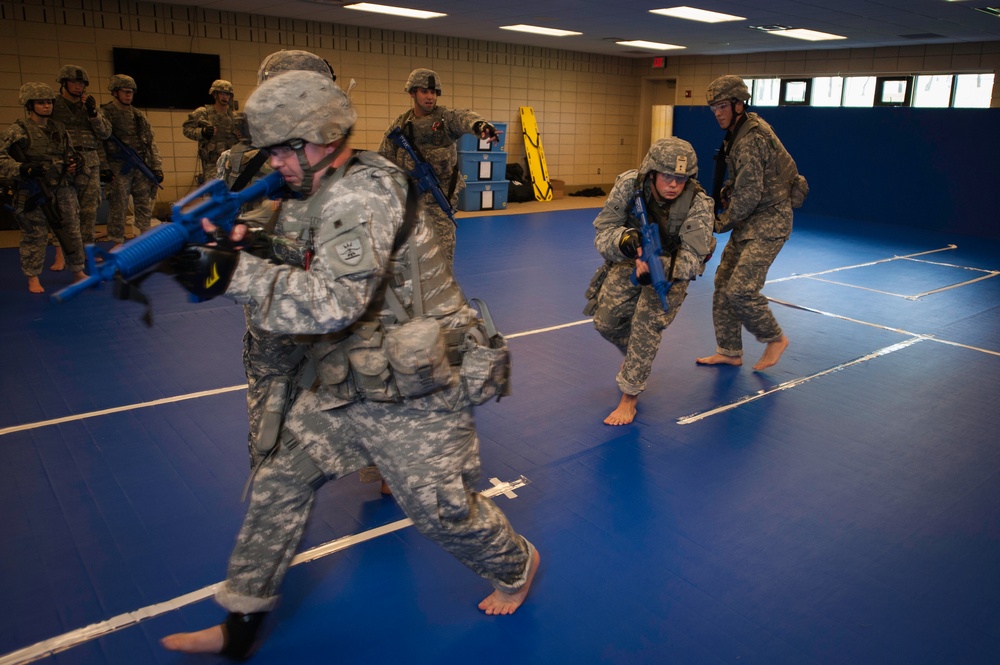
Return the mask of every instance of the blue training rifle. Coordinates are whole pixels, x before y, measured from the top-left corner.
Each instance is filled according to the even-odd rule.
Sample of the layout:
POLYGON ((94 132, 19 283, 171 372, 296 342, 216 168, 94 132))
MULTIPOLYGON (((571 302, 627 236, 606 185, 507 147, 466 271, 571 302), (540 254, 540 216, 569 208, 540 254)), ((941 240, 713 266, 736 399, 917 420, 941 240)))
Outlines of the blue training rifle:
POLYGON ((202 227, 201 219, 206 218, 228 234, 234 226, 243 204, 262 198, 276 199, 284 188, 284 180, 279 172, 275 171, 239 192, 231 192, 222 180, 211 180, 189 195, 173 205, 171 222, 162 224, 110 251, 91 245, 86 248, 88 277, 53 294, 52 299, 56 302, 63 302, 83 291, 119 277, 126 281, 154 267, 162 261, 180 253, 187 244, 203 244, 212 240, 202 227), (206 198, 187 210, 183 209, 201 198, 206 198), (98 257, 104 260, 98 263, 98 257))
MULTIPOLYGON (((649 267, 649 278, 654 289, 660 298, 664 312, 669 311, 667 296, 672 283, 667 280, 659 257, 663 255, 663 250, 658 226, 649 222, 646 206, 643 197, 643 190, 641 186, 636 189, 633 201, 632 212, 640 221, 641 244, 642 255, 640 259, 649 267)), ((639 285, 639 279, 636 272, 632 272, 631 281, 634 285, 639 285)))
POLYGON ((397 127, 389 133, 388 137, 407 153, 414 162, 415 166, 413 170, 407 173, 416 181, 419 193, 430 192, 442 210, 446 213, 453 223, 457 224, 454 216, 455 212, 442 190, 433 168, 419 157, 409 141, 402 132, 401 128, 397 127))
POLYGON ((122 162, 121 173, 126 175, 133 169, 138 169, 152 184, 161 189, 164 189, 155 175, 145 162, 134 149, 123 142, 116 135, 110 134, 107 140, 114 144, 115 148, 109 152, 109 156, 122 162))

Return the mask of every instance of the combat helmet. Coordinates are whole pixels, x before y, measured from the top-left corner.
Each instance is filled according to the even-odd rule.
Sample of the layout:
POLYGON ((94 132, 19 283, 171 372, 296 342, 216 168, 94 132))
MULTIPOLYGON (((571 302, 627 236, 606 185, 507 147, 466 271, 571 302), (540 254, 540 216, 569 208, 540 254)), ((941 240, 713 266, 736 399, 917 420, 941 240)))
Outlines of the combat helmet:
POLYGON ((229 81, 219 79, 214 81, 211 85, 209 92, 210 96, 218 92, 234 95, 234 89, 232 85, 229 81))
POLYGON ((411 72, 406 82, 404 90, 407 94, 415 88, 422 88, 435 90, 438 96, 442 95, 441 82, 440 78, 436 72, 432 70, 424 68, 418 68, 411 72))
POLYGON ((325 60, 310 52, 302 50, 281 50, 265 57, 260 64, 257 75, 257 84, 259 85, 270 78, 284 72, 291 71, 312 71, 322 74, 335 81, 336 77, 332 66, 325 60))
POLYGON ((255 90, 244 105, 254 145, 264 147, 282 144, 292 140, 299 139, 319 145, 329 144, 347 136, 358 118, 345 92, 327 76, 311 71, 291 71, 267 80, 255 90))
POLYGON ((116 74, 111 77, 108 86, 109 92, 113 93, 122 88, 130 89, 135 93, 137 90, 137 86, 135 80, 131 77, 127 75, 116 74))
POLYGON ((89 86, 89 77, 85 69, 76 65, 65 65, 60 68, 56 81, 61 85, 68 81, 82 80, 84 84, 89 86))
POLYGON ((51 87, 44 83, 36 82, 27 82, 20 87, 18 100, 21 105, 28 108, 31 103, 38 100, 54 100, 56 96, 51 87))
POLYGON ((691 144, 684 140, 674 137, 660 139, 653 143, 643 160, 639 170, 641 178, 654 171, 674 176, 679 176, 692 178, 697 176, 698 170, 697 155, 691 144))
POLYGON ((706 94, 708 104, 711 105, 721 101, 734 100, 746 103, 750 100, 751 96, 750 92, 744 81, 740 77, 733 75, 724 75, 714 80, 708 87, 706 94))

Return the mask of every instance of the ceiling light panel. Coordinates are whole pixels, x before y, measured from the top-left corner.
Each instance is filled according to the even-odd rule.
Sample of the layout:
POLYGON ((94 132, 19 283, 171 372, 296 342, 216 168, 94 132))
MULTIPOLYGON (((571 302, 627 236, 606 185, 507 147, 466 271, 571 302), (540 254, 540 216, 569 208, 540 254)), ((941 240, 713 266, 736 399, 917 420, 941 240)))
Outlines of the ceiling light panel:
POLYGON ((708 23, 715 23, 731 21, 745 20, 745 17, 736 16, 717 12, 710 11, 684 6, 677 7, 649 10, 652 13, 677 18, 708 23))
POLYGON ((514 31, 551 36, 555 36, 559 37, 566 36, 581 35, 582 33, 573 31, 518 24, 519 25, 500 26, 500 29, 514 31))
POLYGON ((654 50, 666 50, 683 49, 687 47, 671 44, 654 42, 639 40, 634 40, 632 41, 617 41, 616 44, 623 46, 654 50))
POLYGON ((344 8, 403 17, 410 18, 426 19, 446 16, 446 14, 378 4, 364 2, 345 5, 344 8))

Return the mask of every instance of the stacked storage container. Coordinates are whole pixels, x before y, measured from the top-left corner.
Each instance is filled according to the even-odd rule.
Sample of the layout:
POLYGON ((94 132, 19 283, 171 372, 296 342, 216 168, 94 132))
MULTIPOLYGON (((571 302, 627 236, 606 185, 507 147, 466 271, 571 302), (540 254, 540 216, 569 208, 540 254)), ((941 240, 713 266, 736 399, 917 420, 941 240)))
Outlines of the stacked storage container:
POLYGON ((462 211, 497 210, 507 208, 508 182, 506 178, 506 152, 505 148, 507 123, 491 123, 497 128, 500 141, 495 145, 491 145, 489 141, 480 140, 478 136, 467 134, 461 137, 458 142, 458 158, 460 172, 467 186, 459 193, 458 209, 462 211))

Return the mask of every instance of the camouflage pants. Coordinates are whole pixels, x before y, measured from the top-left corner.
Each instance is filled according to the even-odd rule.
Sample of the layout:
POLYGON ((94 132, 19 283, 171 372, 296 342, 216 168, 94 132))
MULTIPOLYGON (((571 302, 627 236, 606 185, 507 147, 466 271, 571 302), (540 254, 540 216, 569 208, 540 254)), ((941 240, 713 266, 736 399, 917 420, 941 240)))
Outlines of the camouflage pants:
POLYGON ((471 408, 462 404, 460 386, 401 403, 359 401, 337 409, 325 410, 321 395, 315 391, 301 392, 287 418, 281 449, 258 471, 248 511, 230 561, 226 581, 215 598, 228 611, 245 612, 267 611, 275 606, 279 587, 302 536, 315 494, 297 460, 302 449, 328 479, 339 478, 374 461, 392 487, 394 497, 420 531, 498 589, 511 593, 526 582, 532 546, 516 532, 494 502, 474 491, 480 475, 479 447, 471 408), (293 449, 283 443, 293 438, 300 447, 293 449))
POLYGON ((133 203, 135 229, 137 236, 150 228, 156 188, 138 169, 133 169, 126 174, 121 173, 120 166, 116 166, 114 170, 115 178, 107 187, 107 197, 109 201, 109 214, 107 224, 107 238, 117 243, 124 242, 129 199, 130 195, 133 203))
POLYGON ((618 348, 626 356, 615 380, 623 394, 638 395, 645 389, 664 331, 674 319, 686 296, 688 282, 684 280, 675 280, 668 293, 669 312, 664 312, 658 295, 652 286, 635 286, 629 281, 635 265, 634 260, 613 264, 598 295, 598 304, 594 316, 594 325, 599 333, 618 348))
POLYGON ((268 332, 253 325, 247 314, 247 330, 244 336, 243 362, 248 384, 247 397, 249 430, 248 445, 251 467, 256 466, 262 456, 257 451, 255 443, 270 436, 270 441, 264 442, 264 449, 268 449, 277 434, 276 430, 261 431, 261 424, 268 405, 276 406, 276 401, 293 399, 293 383, 303 356, 299 344, 294 341, 292 336, 268 332))
POLYGON ((421 199, 424 206, 426 218, 431 221, 438 243, 444 253, 449 265, 453 265, 457 242, 456 233, 456 225, 440 207, 430 194, 425 194, 421 199))
POLYGON ((95 230, 98 208, 100 204, 101 193, 100 172, 100 156, 96 150, 86 150, 81 153, 84 159, 85 167, 79 170, 74 178, 73 183, 76 190, 79 204, 79 219, 80 235, 84 245, 93 244, 95 240, 95 230))
POLYGON ((742 326, 746 328, 761 343, 774 342, 782 337, 782 331, 771 311, 766 297, 761 294, 769 269, 787 238, 771 239, 754 238, 734 241, 731 237, 723 252, 715 276, 713 300, 713 317, 718 353, 728 356, 739 357, 743 355, 742 326))
POLYGON ((26 277, 36 277, 42 274, 50 229, 63 249, 67 268, 72 272, 83 271, 85 263, 84 247, 80 237, 78 221, 79 211, 76 192, 72 187, 62 186, 55 190, 56 205, 64 221, 55 226, 51 225, 46 218, 41 208, 37 207, 29 212, 18 211, 17 217, 21 233, 19 247, 22 272, 26 277))

